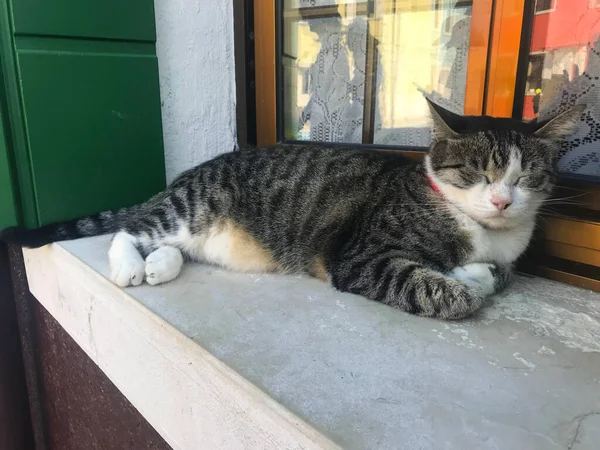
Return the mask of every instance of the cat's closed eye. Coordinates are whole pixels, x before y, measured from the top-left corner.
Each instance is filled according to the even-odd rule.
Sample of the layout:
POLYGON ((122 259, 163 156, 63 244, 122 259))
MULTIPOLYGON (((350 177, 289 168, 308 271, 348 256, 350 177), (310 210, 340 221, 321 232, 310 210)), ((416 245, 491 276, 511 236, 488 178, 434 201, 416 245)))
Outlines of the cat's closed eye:
POLYGON ((453 164, 449 165, 441 166, 437 167, 437 170, 456 170, 463 169, 465 166, 465 164, 453 164))

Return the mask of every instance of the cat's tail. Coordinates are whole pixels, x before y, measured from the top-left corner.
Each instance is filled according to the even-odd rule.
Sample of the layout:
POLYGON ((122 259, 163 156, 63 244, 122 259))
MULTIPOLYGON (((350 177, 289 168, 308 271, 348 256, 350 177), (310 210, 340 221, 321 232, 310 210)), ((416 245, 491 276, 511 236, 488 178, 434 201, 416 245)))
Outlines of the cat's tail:
POLYGON ((4 229, 0 233, 0 240, 7 243, 19 245, 28 248, 37 248, 53 242, 60 241, 69 240, 117 232, 121 227, 125 220, 137 211, 138 205, 133 207, 99 213, 63 222, 48 224, 36 229, 31 229, 20 227, 12 227, 4 229))

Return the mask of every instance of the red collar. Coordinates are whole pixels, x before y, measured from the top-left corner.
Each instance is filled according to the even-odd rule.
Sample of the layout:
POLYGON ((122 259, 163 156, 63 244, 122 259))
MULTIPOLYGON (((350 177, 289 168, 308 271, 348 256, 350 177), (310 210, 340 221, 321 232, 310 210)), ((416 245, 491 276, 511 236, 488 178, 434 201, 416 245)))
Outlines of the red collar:
POLYGON ((431 187, 438 195, 443 196, 443 194, 439 188, 435 183, 433 179, 428 175, 427 174, 427 178, 431 186, 431 187))

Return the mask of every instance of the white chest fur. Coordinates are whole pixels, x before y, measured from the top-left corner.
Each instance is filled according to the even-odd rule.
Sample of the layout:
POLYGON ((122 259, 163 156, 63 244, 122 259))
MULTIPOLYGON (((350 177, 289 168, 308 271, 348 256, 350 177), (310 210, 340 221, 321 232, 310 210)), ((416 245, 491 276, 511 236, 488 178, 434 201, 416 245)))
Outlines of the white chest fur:
POLYGON ((531 238, 535 224, 533 219, 515 227, 507 230, 491 230, 485 228, 467 216, 461 214, 460 221, 464 231, 470 236, 471 243, 473 247, 473 252, 466 263, 479 262, 495 262, 505 264, 513 263, 523 252, 527 247, 531 238))

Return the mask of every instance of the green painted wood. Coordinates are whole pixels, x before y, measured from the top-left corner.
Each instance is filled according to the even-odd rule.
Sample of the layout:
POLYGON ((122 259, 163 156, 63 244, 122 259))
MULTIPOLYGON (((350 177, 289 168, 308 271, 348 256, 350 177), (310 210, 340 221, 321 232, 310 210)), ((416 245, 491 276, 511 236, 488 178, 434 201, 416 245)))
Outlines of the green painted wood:
POLYGON ((21 211, 21 223, 30 227, 141 202, 165 187, 165 178, 157 61, 156 57, 153 4, 151 0, 86 0, 82 1, 0 0, 0 62, 4 72, 4 83, 11 138, 7 168, 12 168, 11 186, 19 201, 16 209, 21 211))
POLYGON ((17 52, 22 78, 23 101, 29 137, 31 165, 34 176, 40 223, 47 223, 74 216, 141 202, 157 192, 165 183, 161 128, 161 122, 156 59, 148 55, 97 53, 63 53, 27 50, 17 52))
POLYGON ((23 34, 36 35, 61 36, 144 41, 155 42, 155 28, 153 0, 12 0, 12 7, 14 22, 14 30, 17 35, 23 34))
POLYGON ((31 227, 38 225, 33 179, 29 166, 29 157, 27 141, 27 137, 23 115, 16 61, 16 57, 14 53, 14 38, 12 32, 12 23, 10 19, 9 4, 8 0, 0 0, 0 64, 2 75, 0 79, 3 84, 0 88, 0 94, 4 106, 5 116, 8 116, 4 123, 5 133, 9 150, 12 154, 8 159, 14 163, 12 170, 13 179, 12 185, 14 196, 19 198, 18 209, 22 212, 20 224, 31 227))
MULTIPOLYGON (((18 222, 17 210, 13 190, 13 184, 11 176, 11 170, 9 162, 8 143, 6 138, 4 122, 7 120, 2 114, 2 109, 0 103, 0 229, 10 226, 15 226, 18 222)), ((0 89, 0 96, 2 91, 0 89)))

